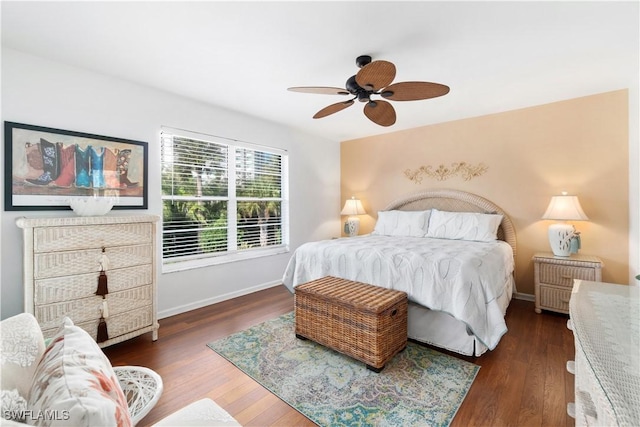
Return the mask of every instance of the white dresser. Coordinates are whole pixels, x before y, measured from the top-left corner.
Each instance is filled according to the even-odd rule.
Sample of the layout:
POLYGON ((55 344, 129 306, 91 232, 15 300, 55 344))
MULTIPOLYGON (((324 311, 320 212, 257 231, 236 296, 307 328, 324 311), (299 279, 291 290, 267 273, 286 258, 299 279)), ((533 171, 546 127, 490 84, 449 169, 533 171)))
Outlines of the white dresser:
POLYGON ((589 425, 600 426, 640 426, 640 293, 638 287, 580 280, 575 280, 570 301, 570 327, 573 331, 575 342, 575 418, 577 426, 589 425))
POLYGON ((152 331, 152 340, 158 340, 156 268, 156 224, 160 217, 151 215, 129 215, 124 216, 69 217, 61 218, 18 218, 16 224, 23 229, 24 259, 24 297, 25 311, 34 314, 47 338, 52 336, 66 315, 98 341, 101 348, 152 331), (98 293, 99 279, 103 285, 98 293))

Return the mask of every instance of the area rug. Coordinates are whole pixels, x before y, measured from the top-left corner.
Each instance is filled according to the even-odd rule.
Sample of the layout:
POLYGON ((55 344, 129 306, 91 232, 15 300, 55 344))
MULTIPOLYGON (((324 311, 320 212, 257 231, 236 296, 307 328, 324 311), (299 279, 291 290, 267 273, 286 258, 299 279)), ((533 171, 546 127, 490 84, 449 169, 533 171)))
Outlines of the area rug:
POLYGON ((379 374, 366 369, 365 364, 308 340, 300 340, 295 337, 294 316, 292 312, 208 344, 208 346, 311 420, 322 426, 449 426, 479 371, 479 366, 438 352, 429 348, 410 342, 405 350, 393 358, 379 374))

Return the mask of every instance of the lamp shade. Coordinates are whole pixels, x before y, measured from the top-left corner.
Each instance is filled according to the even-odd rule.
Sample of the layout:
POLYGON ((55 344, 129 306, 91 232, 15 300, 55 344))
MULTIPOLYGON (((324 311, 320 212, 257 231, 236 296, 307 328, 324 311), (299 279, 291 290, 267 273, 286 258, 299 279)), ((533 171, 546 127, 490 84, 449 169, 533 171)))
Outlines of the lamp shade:
POLYGON ((345 204, 341 212, 341 215, 360 215, 367 214, 363 207, 360 200, 353 197, 350 199, 346 200, 345 204))
POLYGON ((345 204, 341 212, 341 215, 347 215, 349 216, 345 222, 344 230, 347 235, 351 237, 357 236, 359 231, 360 219, 355 215, 360 215, 367 214, 363 207, 360 200, 353 197, 350 199, 346 200, 345 204))
POLYGON ((566 195, 564 192, 563 195, 557 196, 553 196, 544 214, 543 214, 542 219, 553 220, 559 220, 563 221, 568 220, 588 220, 588 218, 581 206, 577 196, 566 195))
MULTIPOLYGON (((588 220, 587 216, 583 210, 580 204, 577 196, 571 196, 564 192, 559 196, 553 196, 545 213, 543 214, 542 219, 564 221, 571 220, 575 221, 580 220, 588 220)), ((571 252, 571 242, 576 234, 574 226, 564 222, 549 225, 548 233, 549 243, 555 256, 564 257, 569 257, 571 252)))

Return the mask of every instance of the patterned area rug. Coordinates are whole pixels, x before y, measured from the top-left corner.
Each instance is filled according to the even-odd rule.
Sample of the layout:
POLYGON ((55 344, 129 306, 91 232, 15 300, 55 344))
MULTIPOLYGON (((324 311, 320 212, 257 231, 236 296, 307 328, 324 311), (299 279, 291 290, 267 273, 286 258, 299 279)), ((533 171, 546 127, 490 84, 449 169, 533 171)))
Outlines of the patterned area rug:
POLYGON ((300 340, 295 337, 294 316, 291 312, 207 345, 304 415, 321 426, 449 426, 478 372, 479 366, 438 352, 411 342, 404 351, 394 357, 379 375, 365 368, 365 364, 308 340, 300 340))

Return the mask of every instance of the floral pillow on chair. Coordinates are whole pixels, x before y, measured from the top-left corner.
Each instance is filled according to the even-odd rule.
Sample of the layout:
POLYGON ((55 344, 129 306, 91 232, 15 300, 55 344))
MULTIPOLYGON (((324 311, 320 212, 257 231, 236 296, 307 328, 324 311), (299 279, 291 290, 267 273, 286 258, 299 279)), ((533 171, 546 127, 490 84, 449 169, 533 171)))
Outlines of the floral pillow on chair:
POLYGON ((28 424, 47 426, 67 426, 71 424, 75 426, 132 426, 125 396, 109 361, 98 345, 88 333, 74 324, 69 318, 65 318, 62 327, 52 339, 37 368, 29 394, 28 407, 32 414, 44 414, 44 416, 26 420, 28 424))

